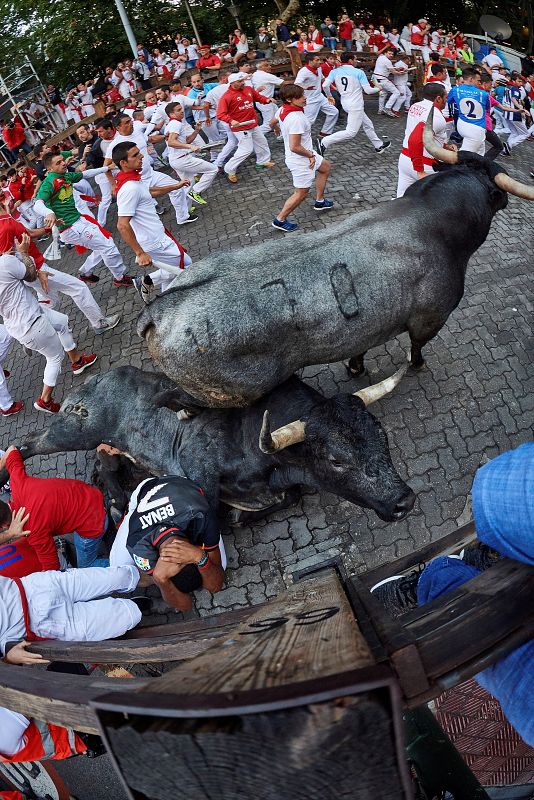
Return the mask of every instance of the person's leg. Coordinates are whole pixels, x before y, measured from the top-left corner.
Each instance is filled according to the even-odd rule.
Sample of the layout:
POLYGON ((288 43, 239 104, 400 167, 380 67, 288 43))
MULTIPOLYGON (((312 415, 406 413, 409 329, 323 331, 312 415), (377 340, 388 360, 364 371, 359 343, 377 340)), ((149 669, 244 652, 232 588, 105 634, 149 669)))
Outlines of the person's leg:
POLYGON ((335 105, 329 103, 326 97, 323 97, 320 107, 325 116, 325 119, 322 125, 322 129, 320 133, 321 136, 325 136, 332 133, 339 116, 339 112, 335 105))
POLYGON ((256 107, 260 112, 262 116, 262 123, 259 129, 262 133, 266 134, 272 131, 272 129, 269 124, 277 110, 277 107, 275 103, 266 104, 258 104, 256 107))
POLYGON ((304 113, 311 125, 313 125, 318 115, 322 105, 322 101, 318 100, 320 101, 308 102, 304 108, 304 113))
POLYGON ((512 132, 509 138, 507 143, 510 148, 512 148, 524 141, 528 138, 529 134, 528 130, 524 122, 520 121, 508 121, 511 122, 512 132))
POLYGON ((238 146, 236 151, 232 157, 227 162, 224 167, 224 172, 228 175, 234 175, 239 165, 253 152, 253 139, 248 130, 234 133, 238 142, 238 146))
POLYGON ((408 187, 417 181, 417 176, 414 171, 411 162, 410 158, 401 154, 399 157, 398 170, 397 198, 403 197, 408 187))
POLYGON ((22 714, 0 707, 0 755, 7 756, 13 756, 25 747, 25 733, 31 721, 22 714))
POLYGON ((71 227, 60 233, 61 240, 67 244, 80 245, 92 251, 79 270, 80 274, 84 276, 91 275, 95 266, 102 260, 111 272, 115 280, 120 280, 124 277, 126 269, 121 256, 110 234, 104 235, 96 223, 81 217, 71 227))
POLYGON ((256 157, 256 162, 258 167, 271 162, 271 152, 265 134, 260 131, 259 126, 250 131, 253 143, 253 146, 256 157))
POLYGON ((109 558, 99 558, 100 545, 105 533, 98 537, 83 537, 76 533, 74 535, 74 541, 77 557, 77 567, 81 569, 92 567, 109 567, 109 558))
POLYGON ((501 153, 503 148, 503 144, 501 140, 497 134, 492 130, 486 130, 486 140, 491 146, 489 150, 487 151, 486 156, 488 159, 493 160, 501 153))
POLYGON ((168 271, 163 268, 159 268, 156 272, 151 272, 150 277, 153 283, 160 286, 162 292, 167 290, 176 277, 179 277, 183 272, 192 262, 187 253, 181 254, 177 244, 169 237, 166 242, 157 249, 149 249, 149 254, 156 263, 169 266, 171 269, 168 271))
POLYGON ((356 111, 349 110, 347 113, 347 124, 345 130, 338 131, 323 138, 322 141, 322 147, 327 148, 333 144, 343 141, 351 139, 356 136, 361 126, 364 114, 363 109, 356 111))
POLYGON ((324 193, 327 181, 330 174, 331 168, 331 163, 324 158, 316 171, 316 201, 320 202, 324 200, 324 193))
POLYGON ((98 207, 97 218, 100 225, 105 226, 106 222, 107 213, 112 201, 111 184, 106 174, 104 174, 95 176, 95 180, 100 189, 101 195, 101 200, 98 207))
POLYGON ((230 129, 230 126, 226 123, 219 123, 226 132, 227 136, 227 142, 219 153, 215 162, 215 165, 221 170, 226 161, 230 156, 232 152, 238 147, 238 141, 234 134, 230 129))
POLYGON ((38 352, 45 357, 46 361, 43 380, 44 386, 40 397, 45 403, 49 402, 61 370, 61 366, 64 356, 64 350, 61 342, 55 330, 45 314, 46 307, 43 306, 43 314, 31 327, 26 335, 19 337, 20 343, 32 350, 38 352))
POLYGON ((383 87, 379 93, 378 102, 378 112, 379 114, 383 113, 385 104, 388 94, 386 90, 383 86, 383 81, 381 80, 377 82, 383 87))
POLYGON ((97 328, 105 317, 87 285, 77 277, 51 268, 46 263, 43 267, 49 274, 48 282, 49 288, 48 294, 44 293, 38 280, 28 285, 36 290, 39 300, 51 301, 49 306, 53 309, 58 299, 58 293, 62 293, 70 297, 87 319, 93 328, 97 328))
POLYGON ((13 339, 7 332, 4 325, 0 323, 0 408, 2 411, 6 411, 12 407, 13 401, 8 388, 6 378, 4 374, 3 365, 11 347, 13 339))
POLYGON ((393 110, 393 108, 398 101, 400 97, 400 93, 394 83, 389 80, 390 79, 386 79, 381 82, 382 84, 382 88, 386 90, 390 95, 385 105, 385 109, 389 110, 393 110))
MULTIPOLYGON (((168 195, 169 199, 174 208, 176 217, 177 224, 183 224, 189 217, 190 213, 189 209, 193 202, 188 197, 186 188, 172 191, 168 195)), ((151 176, 148 185, 151 187, 161 187, 168 186, 178 183, 173 177, 160 172, 154 171, 151 176)))
POLYGON ((289 215, 305 200, 309 192, 309 188, 295 188, 293 194, 287 199, 277 217, 278 220, 282 222, 286 220, 289 215))
POLYGON ((381 148, 384 143, 382 139, 377 135, 372 122, 370 118, 363 112, 362 121, 362 130, 369 140, 375 149, 381 148))
POLYGON ((476 153, 483 155, 485 148, 485 143, 486 133, 485 129, 473 124, 467 123, 460 119, 458 119, 457 126, 458 133, 464 138, 460 149, 463 151, 467 151, 476 153))
POLYGON ((410 108, 411 104, 412 96, 412 92, 409 86, 406 83, 405 88, 405 93, 404 97, 405 101, 404 104, 406 109, 410 108))

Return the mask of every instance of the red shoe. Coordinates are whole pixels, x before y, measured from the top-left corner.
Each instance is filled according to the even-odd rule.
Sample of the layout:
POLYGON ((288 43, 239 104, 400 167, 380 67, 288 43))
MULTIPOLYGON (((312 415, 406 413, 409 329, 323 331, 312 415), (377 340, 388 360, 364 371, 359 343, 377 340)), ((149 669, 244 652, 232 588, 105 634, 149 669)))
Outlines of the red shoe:
POLYGON ((11 406, 11 407, 6 410, 0 409, 0 413, 4 416, 9 416, 18 413, 23 409, 24 405, 23 401, 15 401, 11 406))
POLYGON ((52 398, 47 402, 43 401, 40 396, 33 404, 35 409, 48 413, 53 414, 58 413, 60 409, 60 404, 53 401, 52 398))
POLYGON ((116 287, 125 287, 133 285, 133 278, 125 273, 120 279, 113 279, 112 283, 116 287))
POLYGON ((8 378, 10 375, 11 374, 9 370, 4 369, 3 372, 5 377, 8 378))
POLYGON ((80 374, 86 369, 91 366, 96 362, 97 358, 96 354, 86 355, 84 352, 79 359, 79 360, 71 364, 71 367, 74 375, 80 374))
POLYGON ((85 275, 79 274, 78 276, 80 280, 87 284, 95 284, 99 282, 99 277, 93 274, 89 274, 85 275))
POLYGON ((398 118, 400 118, 401 114, 399 111, 393 111, 393 114, 398 118))

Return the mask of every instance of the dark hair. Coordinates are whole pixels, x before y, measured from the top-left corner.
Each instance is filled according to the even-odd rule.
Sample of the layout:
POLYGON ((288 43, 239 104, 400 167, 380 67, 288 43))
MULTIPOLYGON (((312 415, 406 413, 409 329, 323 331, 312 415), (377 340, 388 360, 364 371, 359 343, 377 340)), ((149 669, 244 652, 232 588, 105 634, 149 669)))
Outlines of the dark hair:
POLYGON ((181 106, 182 105, 178 102, 170 102, 172 103, 168 103, 165 107, 165 112, 169 118, 171 114, 177 106, 181 106))
POLYGON ((440 54, 437 52, 432 52, 429 54, 429 58, 433 61, 439 61, 440 57, 440 54))
POLYGON ((190 593, 202 587, 202 576, 195 564, 186 564, 176 575, 170 578, 171 581, 179 591, 186 593, 190 593))
POLYGON ((121 123, 124 119, 127 119, 131 121, 131 119, 129 115, 125 113, 119 113, 112 119, 112 123, 115 128, 118 128, 121 123))
MULTIPOLYGON (((340 59, 342 63, 346 63, 355 58, 355 53, 351 52, 343 52, 341 55, 340 59)), ((332 53, 331 55, 336 55, 332 53)))
POLYGON ((472 67, 466 67, 462 72, 462 76, 464 79, 468 78, 472 78, 479 73, 472 67))
POLYGON ((7 177, 9 178, 15 175, 16 175, 17 171, 15 168, 10 168, 7 172, 7 177))
POLYGON ((76 131, 77 131, 82 128, 89 130, 89 125, 86 123, 82 122, 77 126, 76 131))
POLYGON ((128 156, 129 151, 133 148, 138 146, 134 142, 128 141, 120 142, 114 146, 112 154, 112 158, 116 166, 120 169, 122 160, 126 160, 128 156))
POLYGON ((281 98, 284 102, 290 102, 291 100, 301 98, 304 94, 304 88, 297 84, 288 84, 280 86, 279 94, 281 98))
POLYGON ((441 72, 445 72, 446 70, 445 66, 441 64, 433 64, 430 70, 432 75, 435 76, 439 73, 441 72))
POLYGON ((317 53, 309 52, 308 51, 305 55, 305 59, 304 59, 306 64, 310 63, 313 59, 317 57, 317 53))
POLYGON ((102 128, 105 130, 109 130, 114 129, 114 125, 110 119, 106 117, 104 117, 96 120, 94 124, 94 128, 102 128))
POLYGON ((51 151, 44 155, 43 159, 43 163, 46 169, 48 170, 52 161, 52 159, 58 156, 60 154, 57 152, 51 151))
POLYGON ((35 158, 38 158, 41 152, 42 148, 42 143, 38 143, 33 149, 32 153, 35 158))
POLYGON ((170 87, 169 84, 163 84, 154 88, 156 89, 154 90, 160 89, 168 92, 170 91, 170 87))
POLYGON ((12 513, 10 508, 8 504, 0 500, 0 527, 4 527, 9 525, 11 521, 12 517, 12 513))
POLYGON ((484 71, 480 73, 480 78, 481 82, 485 83, 488 82, 493 82, 493 78, 492 77, 488 72, 484 71))
POLYGON ((428 83, 423 86, 422 93, 423 99, 427 100, 434 101, 439 97, 446 96, 447 92, 443 84, 435 83, 428 83))

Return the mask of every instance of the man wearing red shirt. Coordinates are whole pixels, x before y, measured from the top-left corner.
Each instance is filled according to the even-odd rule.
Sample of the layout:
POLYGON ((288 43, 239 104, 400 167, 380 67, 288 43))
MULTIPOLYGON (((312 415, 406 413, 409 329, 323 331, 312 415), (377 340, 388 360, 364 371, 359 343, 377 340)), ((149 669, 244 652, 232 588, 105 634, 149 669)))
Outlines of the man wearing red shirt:
POLYGON ((13 199, 13 208, 21 215, 23 223, 30 228, 37 228, 39 220, 33 209, 33 199, 38 178, 36 172, 29 167, 21 167, 15 175, 10 180, 8 187, 9 193, 13 199))
POLYGON ((369 36, 367 44, 376 53, 380 54, 387 48, 391 48, 392 46, 391 42, 378 31, 375 31, 369 36))
POLYGON ((30 153, 32 149, 26 140, 25 132, 21 120, 17 117, 16 119, 7 121, 2 130, 2 136, 11 154, 15 160, 18 158, 21 148, 25 153, 30 153))
POLYGON ((202 45, 199 49, 201 55, 196 65, 197 69, 219 69, 221 65, 221 60, 217 54, 210 53, 210 45, 202 45))
POLYGON ((224 165, 224 170, 230 182, 237 183, 236 169, 254 150, 257 160, 256 169, 264 169, 275 165, 270 160, 271 156, 270 149, 265 136, 258 126, 258 119, 254 103, 271 104, 271 99, 259 93, 251 87, 244 85, 249 75, 239 72, 229 75, 228 80, 229 87, 220 99, 216 114, 218 119, 228 124, 232 132, 238 140, 238 146, 234 156, 224 165))
POLYGON ((60 565, 53 537, 75 532, 74 539, 77 555, 78 567, 109 566, 109 559, 98 559, 98 548, 106 527, 106 511, 101 491, 78 480, 59 478, 37 478, 27 475, 21 455, 15 447, 10 446, 0 461, 0 469, 5 468, 9 471, 11 494, 11 508, 0 500, 0 530, 8 529, 14 513, 24 506, 29 518, 26 526, 31 530, 27 541, 35 550, 42 570, 58 570, 60 565))
POLYGON ((352 51, 352 31, 355 26, 353 22, 345 12, 341 17, 338 23, 338 34, 342 47, 343 45, 347 51, 352 51))

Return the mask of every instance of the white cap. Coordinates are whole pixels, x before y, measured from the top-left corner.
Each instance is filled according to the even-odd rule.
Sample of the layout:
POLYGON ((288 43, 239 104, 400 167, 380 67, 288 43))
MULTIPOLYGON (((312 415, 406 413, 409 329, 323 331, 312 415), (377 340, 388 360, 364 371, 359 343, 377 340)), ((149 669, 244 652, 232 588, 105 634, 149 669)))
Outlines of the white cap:
POLYGON ((228 84, 231 84, 237 81, 241 80, 245 80, 249 78, 250 77, 247 73, 239 72, 237 73, 233 73, 229 75, 228 80, 228 84))

